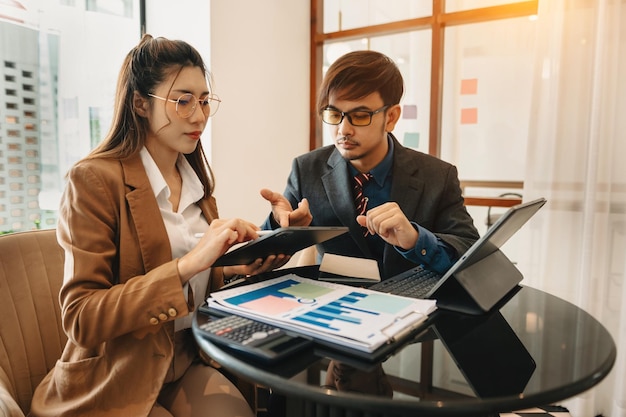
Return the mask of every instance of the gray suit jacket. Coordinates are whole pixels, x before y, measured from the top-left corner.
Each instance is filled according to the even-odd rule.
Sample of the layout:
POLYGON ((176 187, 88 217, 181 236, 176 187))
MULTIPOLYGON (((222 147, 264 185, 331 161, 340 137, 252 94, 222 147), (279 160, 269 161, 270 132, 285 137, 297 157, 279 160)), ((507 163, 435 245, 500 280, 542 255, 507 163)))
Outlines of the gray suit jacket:
MULTIPOLYGON (((407 217, 432 232, 456 251, 457 257, 464 253, 479 236, 471 217, 465 208, 456 167, 435 157, 404 147, 390 134, 394 144, 392 176, 391 201, 397 202, 407 217)), ((294 208, 303 197, 308 199, 313 217, 311 226, 348 226, 350 232, 317 246, 321 254, 327 252, 349 256, 374 258, 362 234, 361 228, 356 221, 356 211, 352 193, 352 185, 347 163, 332 144, 312 151, 294 159, 284 194, 294 208)), ((382 259, 377 259, 382 278, 386 278, 416 266, 400 255, 392 245, 386 244, 382 259)), ((278 227, 270 215, 264 225, 267 229, 278 227)))

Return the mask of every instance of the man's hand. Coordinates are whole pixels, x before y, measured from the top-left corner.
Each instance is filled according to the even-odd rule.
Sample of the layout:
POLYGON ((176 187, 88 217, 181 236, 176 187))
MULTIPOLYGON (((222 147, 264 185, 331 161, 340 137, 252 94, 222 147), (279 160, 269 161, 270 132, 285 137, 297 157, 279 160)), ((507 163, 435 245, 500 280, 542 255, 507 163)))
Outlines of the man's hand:
POLYGON ((241 275, 247 276, 256 275, 279 268, 286 264, 291 258, 291 256, 283 254, 276 255, 270 255, 264 259, 260 258, 248 265, 224 266, 224 276, 241 275))
POLYGON ((356 219, 361 226, 367 227, 370 233, 379 235, 388 243, 406 250, 413 248, 418 240, 418 233, 400 208, 396 202, 389 202, 367 211, 365 215, 359 215, 356 219))
POLYGON ((296 226, 309 226, 312 221, 312 216, 307 199, 300 201, 296 210, 293 210, 290 202, 281 194, 267 189, 262 189, 260 193, 263 198, 270 202, 271 205, 272 215, 274 219, 281 227, 296 226))

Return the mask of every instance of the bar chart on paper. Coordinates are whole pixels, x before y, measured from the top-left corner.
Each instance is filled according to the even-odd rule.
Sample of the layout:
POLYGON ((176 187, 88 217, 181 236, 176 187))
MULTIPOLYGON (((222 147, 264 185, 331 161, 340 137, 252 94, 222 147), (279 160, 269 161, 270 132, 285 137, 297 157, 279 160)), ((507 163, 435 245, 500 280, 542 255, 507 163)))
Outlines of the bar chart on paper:
POLYGON ((386 329, 400 330, 404 326, 415 325, 423 321, 435 305, 431 300, 418 300, 332 283, 316 281, 292 275, 215 293, 209 300, 210 306, 280 325, 301 332, 305 329, 318 337, 328 338, 336 343, 351 344, 363 350, 372 350, 394 337, 386 329))
POLYGON ((293 320, 326 329, 338 332, 346 331, 345 326, 361 325, 365 322, 379 318, 382 310, 393 314, 397 313, 410 304, 409 302, 399 303, 392 306, 387 306, 381 298, 376 294, 365 294, 361 292, 354 291, 334 301, 294 317, 293 320))

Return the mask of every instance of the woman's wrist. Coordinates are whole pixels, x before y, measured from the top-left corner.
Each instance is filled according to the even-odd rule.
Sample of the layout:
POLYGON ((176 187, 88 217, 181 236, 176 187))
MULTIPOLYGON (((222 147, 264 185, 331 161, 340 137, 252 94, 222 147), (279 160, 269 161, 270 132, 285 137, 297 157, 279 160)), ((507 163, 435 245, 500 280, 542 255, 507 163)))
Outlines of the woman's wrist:
POLYGON ((193 272, 192 274, 189 269, 189 265, 187 261, 184 257, 182 257, 177 259, 177 269, 181 282, 182 285, 185 285, 189 279, 193 276, 193 272))

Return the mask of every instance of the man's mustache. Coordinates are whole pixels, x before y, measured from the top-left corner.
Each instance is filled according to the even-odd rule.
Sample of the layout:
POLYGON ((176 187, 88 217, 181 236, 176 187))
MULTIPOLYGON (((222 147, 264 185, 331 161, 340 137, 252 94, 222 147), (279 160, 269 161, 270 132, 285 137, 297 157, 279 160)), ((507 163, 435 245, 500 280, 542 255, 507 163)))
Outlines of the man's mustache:
POLYGON ((336 140, 337 144, 349 143, 352 144, 357 145, 358 143, 350 138, 351 137, 345 137, 345 136, 336 140))

